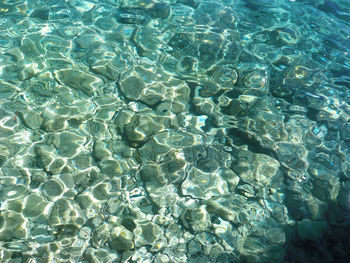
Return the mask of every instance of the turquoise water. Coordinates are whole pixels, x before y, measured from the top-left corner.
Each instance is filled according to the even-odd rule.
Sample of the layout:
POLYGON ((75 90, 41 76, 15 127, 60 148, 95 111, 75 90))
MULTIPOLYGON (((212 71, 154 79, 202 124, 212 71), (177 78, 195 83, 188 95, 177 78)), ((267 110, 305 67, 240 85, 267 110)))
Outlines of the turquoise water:
POLYGON ((36 1, 4 0, 0 5, 0 262, 139 262, 143 263, 188 262, 350 262, 350 200, 350 1, 303 0, 296 1, 264 0, 167 0, 152 1, 136 0, 73 1, 56 0, 36 1))

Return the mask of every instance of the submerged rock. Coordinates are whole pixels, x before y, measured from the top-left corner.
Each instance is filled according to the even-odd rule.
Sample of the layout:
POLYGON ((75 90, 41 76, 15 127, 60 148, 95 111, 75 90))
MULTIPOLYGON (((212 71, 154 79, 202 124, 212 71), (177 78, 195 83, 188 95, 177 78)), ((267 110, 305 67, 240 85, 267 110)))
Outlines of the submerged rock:
POLYGON ((209 215, 204 206, 199 207, 201 208, 192 209, 188 208, 184 209, 181 215, 181 220, 184 226, 188 229, 195 232, 201 232, 206 231, 210 228, 211 223, 209 215))
POLYGON ((181 186, 181 190, 183 194, 192 196, 193 198, 210 199, 210 198, 228 193, 228 187, 226 182, 216 173, 206 173, 199 170, 193 167, 189 172, 188 176, 182 184, 181 186))
POLYGON ((55 72, 55 75, 58 80, 65 85, 78 91, 80 91, 84 94, 88 96, 92 95, 94 91, 102 85, 102 81, 98 78, 92 75, 79 70, 71 69, 64 69, 55 72))
POLYGON ((19 213, 12 211, 6 211, 0 214, 0 240, 3 241, 12 241, 15 239, 20 239, 27 238, 28 234, 26 228, 27 230, 27 225, 25 221, 25 219, 21 213, 19 213))
POLYGON ((134 236, 132 232, 121 226, 117 227, 115 227, 111 232, 109 239, 109 244, 111 248, 111 249, 115 250, 119 252, 123 252, 128 251, 134 248, 134 236))
POLYGON ((120 89, 123 95, 132 100, 139 100, 151 106, 164 101, 170 102, 171 106, 170 110, 175 113, 181 112, 187 109, 189 100, 190 90, 186 83, 183 81, 173 77, 159 67, 155 67, 146 64, 141 66, 137 66, 123 73, 119 81, 120 89))
POLYGON ((157 132, 162 128, 162 125, 155 121, 151 116, 142 114, 135 114, 130 120, 130 122, 126 123, 124 127, 120 129, 122 130, 122 132, 130 143, 133 145, 137 145, 144 142, 148 141, 151 137, 153 135, 157 132))
POLYGON ((21 116, 25 124, 30 128, 34 130, 40 128, 43 122, 43 118, 40 116, 42 115, 36 112, 30 111, 29 112, 25 112, 21 114, 21 116))
MULTIPOLYGON (((135 246, 139 247, 142 246, 147 245, 154 246, 157 240, 157 239, 161 238, 161 236, 162 232, 160 227, 155 224, 151 222, 139 222, 138 225, 134 231, 135 235, 135 246)), ((159 246, 159 244, 156 245, 159 246)))

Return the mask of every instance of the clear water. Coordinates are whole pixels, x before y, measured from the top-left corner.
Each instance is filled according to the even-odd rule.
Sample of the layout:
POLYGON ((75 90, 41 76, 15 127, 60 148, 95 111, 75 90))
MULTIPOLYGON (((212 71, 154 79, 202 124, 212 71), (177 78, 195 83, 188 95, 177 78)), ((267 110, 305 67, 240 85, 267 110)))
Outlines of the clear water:
POLYGON ((300 0, 291 1, 240 0, 198 1, 194 0, 124 1, 4 0, 0 5, 0 262, 7 262, 251 262, 349 262, 350 182, 350 1, 300 0))

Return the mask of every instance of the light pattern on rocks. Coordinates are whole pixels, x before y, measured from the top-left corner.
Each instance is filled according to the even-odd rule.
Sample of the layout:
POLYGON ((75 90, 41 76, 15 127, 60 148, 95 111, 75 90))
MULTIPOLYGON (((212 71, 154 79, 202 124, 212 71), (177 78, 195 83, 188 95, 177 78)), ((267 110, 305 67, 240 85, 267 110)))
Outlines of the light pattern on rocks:
POLYGON ((217 0, 155 0, 73 0, 1 1, 0 11, 0 262, 148 262, 163 263, 178 262, 349 262, 348 230, 350 209, 350 83, 349 38, 350 6, 343 1, 217 0))

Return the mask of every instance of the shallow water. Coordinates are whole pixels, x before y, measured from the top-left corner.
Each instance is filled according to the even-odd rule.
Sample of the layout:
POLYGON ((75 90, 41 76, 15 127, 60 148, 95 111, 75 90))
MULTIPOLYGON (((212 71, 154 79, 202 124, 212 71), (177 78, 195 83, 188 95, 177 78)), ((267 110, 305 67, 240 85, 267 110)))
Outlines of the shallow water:
POLYGON ((350 2, 315 0, 284 1, 278 0, 207 0, 118 1, 9 0, 0 2, 0 262, 199 262, 349 262, 350 188, 350 2))

